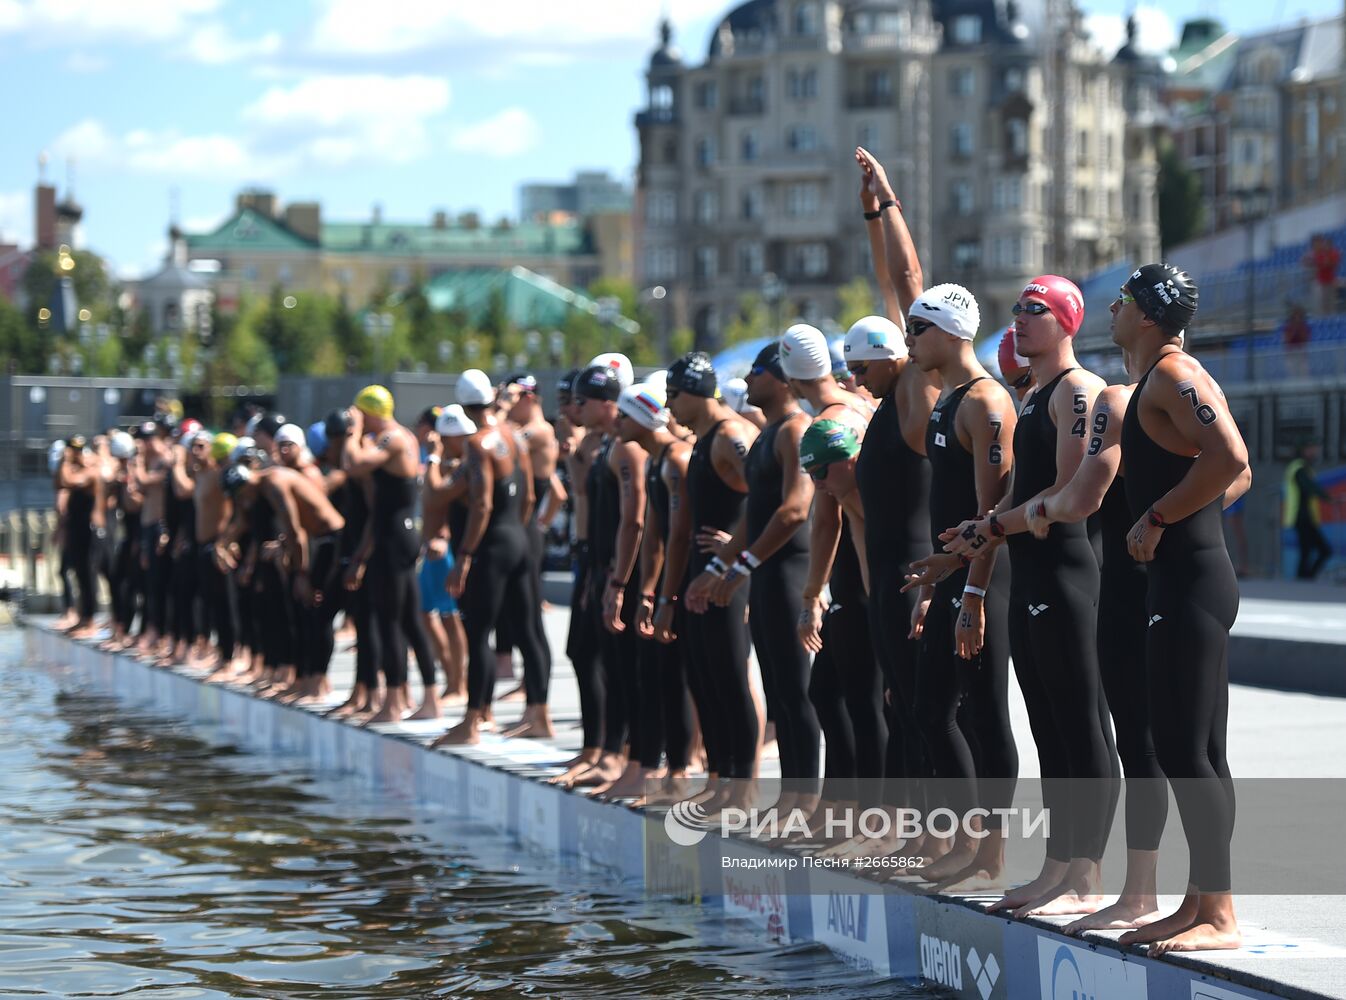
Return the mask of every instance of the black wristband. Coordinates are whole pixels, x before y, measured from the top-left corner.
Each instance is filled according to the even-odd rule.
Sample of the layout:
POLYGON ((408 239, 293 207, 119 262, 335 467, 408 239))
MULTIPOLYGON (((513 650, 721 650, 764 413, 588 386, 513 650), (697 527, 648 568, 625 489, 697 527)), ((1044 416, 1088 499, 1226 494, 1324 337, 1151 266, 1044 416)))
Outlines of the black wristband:
POLYGON ((879 209, 880 210, 868 211, 863 212, 863 216, 866 221, 874 221, 880 219, 883 211, 879 209))
POLYGON ((895 199, 886 199, 888 200, 881 201, 878 206, 878 212, 880 213, 889 208, 896 208, 901 212, 901 202, 895 199))
POLYGON ((1147 512, 1148 522, 1152 527, 1165 528, 1169 525, 1158 512, 1152 507, 1147 512))
POLYGON ((992 513, 989 518, 988 524, 992 536, 997 538, 1005 536, 1005 530, 999 522, 996 514, 992 513))

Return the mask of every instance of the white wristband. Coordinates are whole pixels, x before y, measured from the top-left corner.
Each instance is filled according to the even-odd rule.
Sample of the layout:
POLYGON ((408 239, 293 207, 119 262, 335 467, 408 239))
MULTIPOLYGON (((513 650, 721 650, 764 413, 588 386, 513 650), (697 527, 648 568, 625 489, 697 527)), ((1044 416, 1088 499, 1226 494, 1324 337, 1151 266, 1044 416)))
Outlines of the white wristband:
POLYGON ((738 560, 746 564, 750 570, 754 570, 760 567, 762 561, 748 550, 745 549, 738 554, 738 560))
POLYGON ((966 584, 962 592, 965 594, 971 594, 985 599, 987 593, 985 589, 966 584))

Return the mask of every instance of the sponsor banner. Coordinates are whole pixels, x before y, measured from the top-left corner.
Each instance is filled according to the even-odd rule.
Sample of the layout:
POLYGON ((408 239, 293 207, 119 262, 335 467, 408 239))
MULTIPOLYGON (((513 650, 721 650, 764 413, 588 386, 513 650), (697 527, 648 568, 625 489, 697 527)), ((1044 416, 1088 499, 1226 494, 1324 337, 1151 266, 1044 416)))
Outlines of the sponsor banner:
POLYGON ((1265 994, 1235 991, 1206 980, 1193 978, 1189 984, 1189 1000, 1251 1000, 1255 997, 1265 996, 1265 994))
POLYGON ((309 743, 309 731, 312 724, 307 714, 293 709, 276 706, 275 711, 278 716, 276 731, 276 747, 281 753, 307 756, 309 743))
POLYGON ((562 849, 561 826, 561 805, 565 793, 554 787, 536 781, 524 780, 519 787, 518 812, 518 838, 523 843, 539 849, 550 855, 559 855, 562 849))
POLYGON ((643 841, 641 834, 642 818, 634 812, 573 796, 576 819, 576 850, 582 870, 594 870, 617 874, 623 880, 643 882, 644 874, 643 841))
POLYGON ((717 883, 713 889, 704 885, 705 880, 718 876, 718 845, 707 841, 699 845, 688 847, 672 843, 663 831, 663 815, 653 812, 642 817, 644 872, 644 883, 647 894, 678 899, 694 904, 713 905, 720 890, 717 883))
POLYGON ((456 756, 431 750, 425 756, 420 773, 420 798, 425 804, 454 815, 462 814, 464 805, 462 778, 462 764, 456 756))
POLYGON ((418 747, 405 740, 392 737, 381 737, 380 742, 379 790, 381 794, 409 803, 416 801, 418 785, 418 758, 425 756, 418 747))
POLYGON ((1041 1000, 1147 1000, 1147 981, 1146 970, 1140 961, 1128 960, 1120 954, 1076 945, 1053 935, 1043 934, 1038 937, 1038 969, 1041 1000))
POLYGON ((220 719, 221 690, 217 685, 207 684, 198 685, 196 705, 196 715, 199 721, 206 723, 218 723, 220 719))
POLYGON ((953 992, 965 1000, 1009 1000, 1005 954, 1005 927, 1009 921, 961 906, 921 899, 915 901, 913 926, 915 947, 915 962, 920 979, 953 992))
MULTIPOLYGON (((790 914, 787 880, 788 870, 739 864, 722 867, 722 899, 725 916, 743 920, 758 928, 766 940, 774 944, 791 941, 790 914)), ((769 853, 755 845, 727 839, 722 848, 723 858, 747 861, 767 858, 769 853)))
POLYGON ((332 721, 310 716, 309 724, 312 737, 309 744, 310 765, 319 773, 336 774, 344 773, 344 756, 342 746, 348 726, 332 721))
POLYGON ((245 745, 254 752, 271 753, 276 745, 276 732, 277 722, 276 713, 272 705, 267 701, 255 698, 249 698, 249 709, 247 717, 247 729, 244 735, 245 745))
POLYGON ((503 830, 508 827, 508 808, 506 794, 506 784, 509 779, 503 774, 491 768, 472 763, 466 763, 467 781, 467 815, 472 819, 503 830))
POLYGON ((236 743, 241 743, 246 724, 249 696, 224 689, 221 693, 221 715, 220 720, 221 726, 227 736, 236 743))
POLYGON ((891 973, 885 899, 871 891, 851 892, 856 880, 827 871, 814 871, 810 878, 813 939, 831 950, 845 962, 861 970, 885 977, 891 973))

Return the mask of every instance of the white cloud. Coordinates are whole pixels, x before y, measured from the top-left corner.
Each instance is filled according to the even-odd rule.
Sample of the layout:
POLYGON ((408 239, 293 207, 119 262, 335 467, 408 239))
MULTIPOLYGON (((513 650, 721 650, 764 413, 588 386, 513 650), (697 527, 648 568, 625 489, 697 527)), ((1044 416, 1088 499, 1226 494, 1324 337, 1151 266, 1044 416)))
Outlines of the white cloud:
POLYGON ((13 192, 0 192, 0 241, 26 247, 31 246, 33 235, 33 210, 32 193, 27 191, 15 191, 13 192))
MULTIPOLYGON (((375 56, 401 54, 449 45, 472 48, 488 42, 506 43, 511 57, 533 50, 554 51, 614 42, 653 44, 657 22, 650 4, 632 3, 628 0, 588 0, 582 5, 545 0, 514 0, 506 14, 491 4, 463 3, 429 4, 377 4, 362 0, 324 0, 309 43, 316 52, 330 54, 375 56)), ((669 12, 675 24, 711 16, 727 8, 724 0, 678 0, 669 12)))
POLYGON ((318 167, 344 165, 361 159, 400 163, 416 159, 428 150, 428 123, 448 108, 451 94, 448 81, 438 77, 413 75, 397 77, 372 74, 309 77, 292 86, 273 86, 243 111, 243 119, 258 130, 261 142, 287 146, 318 167))
POLYGON ((109 38, 145 41, 163 40, 179 36, 194 19, 214 11, 220 6, 222 0, 0 0, 0 31, 22 33, 37 40, 70 43, 109 38))
POLYGON ((100 72, 108 67, 109 61, 104 57, 77 50, 68 55, 63 63, 63 67, 68 73, 87 74, 100 72))
POLYGON ((523 108, 511 107, 483 121, 457 129, 451 136, 450 144, 455 150, 501 158, 514 157, 530 151, 537 147, 541 140, 541 129, 535 119, 523 108))
MULTIPOLYGON (((1167 12, 1157 7, 1142 5, 1134 9, 1137 25, 1137 47, 1141 52, 1153 55, 1166 53, 1178 43, 1177 29, 1167 12)), ((1110 14, 1092 14, 1085 17, 1084 24, 1096 44, 1110 57, 1125 43, 1127 35, 1126 19, 1120 15, 1110 14)))
POLYGON ((236 132, 218 129, 200 134, 188 134, 175 129, 134 129, 116 134, 98 119, 85 119, 66 129, 50 144, 53 156, 108 170, 173 177, 221 178, 234 181, 267 180, 301 170, 338 168, 360 163, 407 163, 424 155, 430 148, 431 125, 449 106, 450 90, 447 80, 426 76, 391 77, 365 73, 361 75, 308 77, 292 85, 271 87, 241 112, 242 127, 236 132))
POLYGON ((281 49, 281 35, 276 32, 269 32, 253 40, 236 39, 221 23, 209 23, 195 29, 185 40, 185 51, 188 56, 198 62, 210 65, 220 65, 250 58, 275 55, 281 49))

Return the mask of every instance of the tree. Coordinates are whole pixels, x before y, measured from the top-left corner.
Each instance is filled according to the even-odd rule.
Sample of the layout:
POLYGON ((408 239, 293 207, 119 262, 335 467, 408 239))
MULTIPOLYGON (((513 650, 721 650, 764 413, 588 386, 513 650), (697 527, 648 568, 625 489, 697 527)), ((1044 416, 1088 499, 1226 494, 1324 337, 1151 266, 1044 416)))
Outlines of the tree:
POLYGON ((855 322, 864 317, 882 313, 882 308, 877 306, 874 293, 867 278, 857 277, 838 289, 837 295, 838 303, 837 321, 843 330, 848 330, 855 322))
POLYGON ((770 336, 773 331, 773 319, 771 311, 761 297, 754 293, 745 293, 739 300, 737 313, 723 329, 720 339, 721 348, 745 341, 770 336))
POLYGON ((1161 243, 1164 253, 1196 236, 1202 227, 1204 213, 1200 177, 1183 162, 1174 143, 1170 139, 1163 142, 1159 154, 1158 204, 1161 243))

